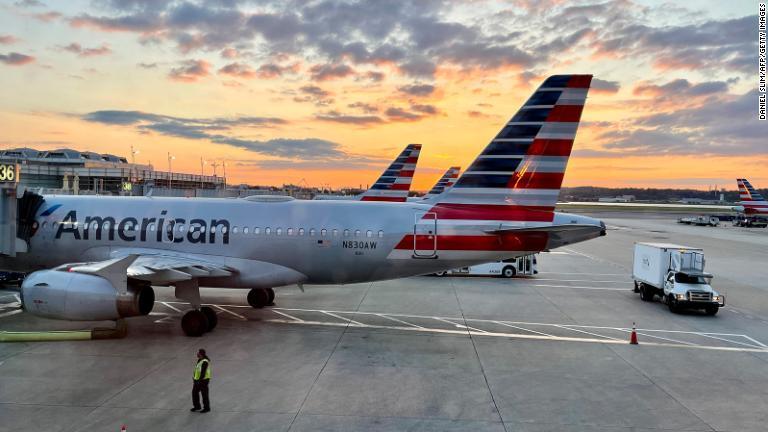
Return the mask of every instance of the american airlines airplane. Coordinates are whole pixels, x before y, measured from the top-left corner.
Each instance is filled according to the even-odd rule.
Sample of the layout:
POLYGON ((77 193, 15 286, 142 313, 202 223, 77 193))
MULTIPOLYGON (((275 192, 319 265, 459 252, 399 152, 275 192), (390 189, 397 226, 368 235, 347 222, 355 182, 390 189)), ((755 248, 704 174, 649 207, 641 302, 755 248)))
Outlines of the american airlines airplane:
POLYGON ((759 194, 747 179, 737 179, 737 184, 740 195, 740 206, 735 208, 736 210, 741 211, 748 215, 763 214, 768 214, 768 204, 761 194, 759 194))
POLYGON ((430 200, 435 198, 446 190, 451 188, 455 183, 459 176, 460 171, 460 167, 454 166, 448 169, 428 193, 424 195, 423 200, 430 200))
POLYGON ((408 198, 413 177, 417 164, 421 148, 421 144, 409 144, 405 148, 391 164, 386 168, 382 174, 370 188, 364 192, 356 196, 340 196, 318 195, 313 199, 322 200, 335 200, 346 199, 366 201, 376 201, 405 202, 408 198))
POLYGON ((272 304, 274 287, 310 284, 345 284, 407 277, 522 256, 605 235, 605 224, 590 217, 554 212, 555 205, 591 81, 591 75, 558 75, 547 78, 514 116, 489 143, 454 186, 429 202, 321 201, 259 196, 240 199, 84 196, 41 196, 28 194, 19 232, 29 251, 0 260, 0 269, 32 271, 22 284, 22 304, 28 313, 51 318, 70 320, 107 320, 149 314, 155 301, 152 286, 174 286, 176 297, 191 304, 180 325, 187 335, 199 336, 215 327, 217 318, 212 309, 202 306, 199 287, 249 288, 248 303, 257 308, 272 304))

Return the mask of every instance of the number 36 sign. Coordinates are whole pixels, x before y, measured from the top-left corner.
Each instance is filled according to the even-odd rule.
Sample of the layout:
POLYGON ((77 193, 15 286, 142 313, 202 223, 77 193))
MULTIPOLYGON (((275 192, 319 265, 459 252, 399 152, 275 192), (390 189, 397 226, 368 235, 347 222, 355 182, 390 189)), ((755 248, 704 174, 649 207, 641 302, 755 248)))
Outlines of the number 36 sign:
POLYGON ((14 183, 18 182, 19 174, 19 165, 12 163, 0 163, 0 183, 14 183))

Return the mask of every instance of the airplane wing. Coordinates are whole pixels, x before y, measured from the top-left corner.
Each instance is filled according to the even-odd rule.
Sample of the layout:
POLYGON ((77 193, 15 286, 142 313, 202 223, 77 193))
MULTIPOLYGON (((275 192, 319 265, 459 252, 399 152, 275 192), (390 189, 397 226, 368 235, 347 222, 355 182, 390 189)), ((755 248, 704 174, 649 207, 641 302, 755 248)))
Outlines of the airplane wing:
POLYGON ((238 271, 230 267, 192 255, 179 255, 160 250, 140 250, 122 249, 112 253, 113 259, 103 261, 87 263, 72 263, 61 266, 55 269, 81 273, 101 275, 108 269, 114 268, 115 264, 121 261, 125 262, 123 271, 129 278, 147 281, 155 285, 162 285, 204 277, 220 277, 229 276, 238 271))

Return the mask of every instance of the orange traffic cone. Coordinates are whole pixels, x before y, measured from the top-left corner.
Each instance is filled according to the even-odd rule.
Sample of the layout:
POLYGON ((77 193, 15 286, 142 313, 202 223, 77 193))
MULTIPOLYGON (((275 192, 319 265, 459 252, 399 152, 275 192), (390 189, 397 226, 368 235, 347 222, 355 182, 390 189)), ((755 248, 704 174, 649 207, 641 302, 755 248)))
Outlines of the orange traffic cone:
POLYGON ((638 345, 638 341, 635 323, 633 321, 633 325, 630 337, 630 341, 629 343, 633 345, 638 345))

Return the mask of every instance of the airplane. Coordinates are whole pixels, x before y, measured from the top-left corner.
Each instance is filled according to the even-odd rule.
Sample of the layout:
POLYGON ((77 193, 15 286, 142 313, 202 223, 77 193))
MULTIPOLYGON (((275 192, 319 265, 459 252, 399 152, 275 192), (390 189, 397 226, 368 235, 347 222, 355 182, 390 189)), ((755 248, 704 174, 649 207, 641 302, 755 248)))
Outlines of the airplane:
POLYGON ((404 202, 407 200, 414 173, 420 153, 421 148, 421 144, 409 144, 387 168, 371 187, 363 193, 352 197, 338 196, 318 195, 313 199, 320 200, 334 200, 347 199, 365 201, 379 201, 404 202))
POLYGON ((429 192, 422 197, 423 200, 430 200, 436 197, 445 191, 453 186, 456 180, 459 177, 460 169, 462 169, 458 166, 453 166, 448 169, 433 187, 429 192))
POLYGON ((737 179, 737 184, 740 195, 740 199, 739 206, 733 209, 744 213, 748 215, 763 214, 768 214, 768 204, 761 194, 757 192, 747 179, 737 179))
POLYGON ((27 191, 19 204, 19 241, 27 244, 27 252, 0 258, 0 268, 31 272, 21 285, 22 307, 30 314, 57 319, 90 321, 118 319, 150 313, 155 300, 152 286, 174 286, 176 297, 192 306, 181 319, 181 328, 188 336, 200 336, 216 327, 216 313, 201 302, 200 287, 249 289, 247 300, 255 309, 273 304, 275 287, 311 284, 345 284, 402 278, 512 258, 596 238, 606 233, 604 223, 591 217, 554 212, 555 206, 591 80, 592 75, 556 75, 548 77, 479 155, 453 187, 431 201, 417 202, 296 200, 290 197, 255 196, 238 199, 155 197, 79 196, 38 195, 27 191))

